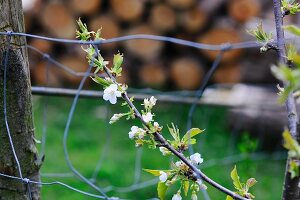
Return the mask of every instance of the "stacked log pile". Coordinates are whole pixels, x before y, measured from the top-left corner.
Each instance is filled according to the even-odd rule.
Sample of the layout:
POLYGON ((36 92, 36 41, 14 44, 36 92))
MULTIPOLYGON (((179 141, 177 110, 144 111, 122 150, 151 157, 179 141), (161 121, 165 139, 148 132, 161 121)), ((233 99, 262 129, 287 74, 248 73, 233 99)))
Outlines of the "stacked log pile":
MULTIPOLYGON (((76 21, 79 17, 93 30, 102 28, 102 36, 107 39, 132 34, 148 34, 169 36, 209 44, 219 44, 231 42, 238 42, 249 40, 246 31, 246 24, 256 17, 264 17, 260 10, 268 10, 269 5, 259 0, 207 0, 203 1, 191 0, 113 0, 109 1, 97 0, 70 0, 66 1, 46 0, 35 0, 33 5, 25 11, 26 32, 40 35, 70 39, 75 39, 76 21)), ((125 55, 124 76, 121 81, 131 82, 134 87, 153 87, 161 89, 181 89, 192 90, 198 88, 203 77, 210 67, 219 52, 195 49, 167 43, 140 39, 123 42, 102 45, 101 50, 104 56, 112 58, 113 53, 121 52, 125 55)), ((268 69, 271 62, 265 60, 265 55, 260 56, 257 49, 245 52, 239 49, 225 53, 221 63, 212 80, 213 83, 265 82, 272 82, 273 80, 268 69), (245 60, 255 60, 252 64, 248 62, 244 70, 245 60), (257 71, 250 70, 252 66, 256 67, 257 71), (258 76, 254 74, 264 72, 258 76), (257 67, 258 63, 262 65, 257 67)), ((87 68, 83 53, 78 46, 54 43, 35 39, 29 39, 29 44, 42 51, 49 54, 62 63, 76 71, 84 72, 87 68)), ((65 84, 77 85, 80 78, 74 77, 52 65, 47 67, 43 58, 30 51, 33 81, 38 85, 45 85, 46 81, 50 85, 61 86, 65 84), (49 71, 49 76, 45 76, 46 71, 49 71)))

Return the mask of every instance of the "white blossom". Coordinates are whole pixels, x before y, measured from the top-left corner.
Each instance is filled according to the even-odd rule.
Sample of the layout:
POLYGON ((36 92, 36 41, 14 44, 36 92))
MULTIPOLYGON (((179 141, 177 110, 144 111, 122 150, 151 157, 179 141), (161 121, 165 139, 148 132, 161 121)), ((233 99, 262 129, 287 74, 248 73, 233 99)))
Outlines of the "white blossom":
POLYGON ((181 161, 177 161, 176 163, 175 161, 175 166, 177 167, 181 167, 185 164, 181 161))
POLYGON ((117 97, 121 97, 121 93, 122 92, 118 91, 118 87, 117 84, 112 84, 104 90, 104 92, 103 99, 110 102, 112 104, 116 104, 117 100, 117 97))
POLYGON ((181 193, 175 193, 177 194, 173 195, 172 200, 182 200, 182 198, 180 194, 181 193))
POLYGON ((148 123, 154 119, 152 119, 153 117, 152 113, 148 112, 148 113, 142 115, 143 120, 147 123, 148 123))
POLYGON ((138 136, 141 140, 146 134, 146 131, 143 129, 139 128, 138 135, 138 136))
POLYGON ((131 131, 127 134, 129 134, 129 138, 132 139, 136 136, 139 130, 140 129, 136 126, 132 126, 131 129, 131 131))
POLYGON ((190 159, 193 164, 197 164, 198 165, 202 163, 203 162, 203 158, 200 157, 202 156, 198 153, 196 153, 192 155, 191 154, 190 159))
POLYGON ((151 96, 150 101, 149 99, 150 105, 152 108, 156 103, 157 99, 153 96, 151 96))
POLYGON ((168 178, 167 173, 166 173, 162 171, 160 171, 159 181, 160 180, 162 182, 166 182, 167 178, 168 178))
POLYGON ((191 200, 198 200, 198 199, 197 195, 194 191, 191 196, 191 200))
POLYGON ((119 120, 124 114, 120 113, 118 114, 114 114, 111 118, 109 122, 111 124, 112 124, 119 120))
POLYGON ((153 107, 156 103, 157 99, 153 96, 151 96, 150 99, 145 98, 144 101, 144 107, 147 109, 152 109, 153 107))
POLYGON ((169 154, 170 152, 167 148, 163 147, 159 147, 160 152, 162 152, 163 156, 165 156, 169 154))

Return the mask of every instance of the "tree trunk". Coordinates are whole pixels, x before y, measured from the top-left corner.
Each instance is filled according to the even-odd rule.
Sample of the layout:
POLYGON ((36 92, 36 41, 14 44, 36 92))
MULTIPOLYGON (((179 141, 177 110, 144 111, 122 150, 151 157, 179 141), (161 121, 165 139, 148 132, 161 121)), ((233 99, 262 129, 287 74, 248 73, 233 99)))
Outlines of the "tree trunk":
MULTIPOLYGON (((27 178, 34 181, 39 181, 39 170, 41 163, 38 157, 34 139, 34 130, 32 114, 31 93, 30 77, 29 73, 27 52, 25 47, 26 41, 25 37, 11 36, 11 43, 9 51, 7 51, 7 37, 0 35, 0 58, 1 62, 0 71, 0 113, 0 138, 0 173, 18 177, 20 176, 16 160, 12 152, 12 148, 9 141, 7 126, 5 125, 4 108, 4 66, 5 56, 9 52, 7 69, 6 94, 7 121, 13 143, 20 166, 23 179, 27 178)), ((28 185, 21 181, 0 176, 0 199, 3 200, 27 200, 30 196, 35 200, 40 199, 40 186, 36 184, 29 184, 31 193, 29 195, 28 185)), ((22 4, 21 0, 0 0, 0 30, 5 31, 24 32, 24 25, 22 8, 22 4)))

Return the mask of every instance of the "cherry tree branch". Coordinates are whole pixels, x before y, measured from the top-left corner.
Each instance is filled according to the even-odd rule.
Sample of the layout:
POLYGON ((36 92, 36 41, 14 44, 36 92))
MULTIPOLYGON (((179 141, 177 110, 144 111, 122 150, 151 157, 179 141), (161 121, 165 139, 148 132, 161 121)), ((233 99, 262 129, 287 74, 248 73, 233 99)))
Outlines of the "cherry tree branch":
MULTIPOLYGON (((243 197, 228 189, 219 184, 211 179, 191 163, 182 153, 178 151, 162 136, 160 132, 154 132, 153 135, 156 141, 160 142, 160 146, 162 146, 166 148, 171 152, 189 167, 193 172, 193 178, 196 180, 201 179, 203 180, 220 191, 230 196, 234 199, 239 200, 248 200, 248 198, 243 197)), ((127 92, 123 92, 122 94, 122 98, 126 101, 129 106, 134 112, 135 116, 150 130, 150 128, 148 124, 144 121, 141 114, 135 106, 130 99, 127 94, 127 92)), ((112 81, 116 84, 118 84, 118 83, 115 78, 111 73, 109 69, 105 66, 103 66, 103 68, 105 72, 112 81)), ((99 54, 98 48, 94 45, 93 46, 95 49, 96 54, 99 54)))
MULTIPOLYGON (((279 60, 280 64, 287 64, 285 44, 284 32, 282 28, 284 15, 282 14, 281 7, 281 0, 273 0, 274 13, 277 37, 277 44, 279 60)), ((285 178, 282 197, 283 200, 298 199, 300 198, 300 191, 298 185, 300 180, 299 176, 292 179, 288 169, 289 169, 290 157, 287 161, 285 174, 285 178)), ((292 92, 287 96, 288 97, 285 103, 287 112, 288 122, 288 127, 290 132, 294 139, 296 139, 299 143, 300 135, 297 131, 298 119, 295 102, 292 92)), ((290 83, 286 82, 285 81, 284 86, 286 86, 290 83)))

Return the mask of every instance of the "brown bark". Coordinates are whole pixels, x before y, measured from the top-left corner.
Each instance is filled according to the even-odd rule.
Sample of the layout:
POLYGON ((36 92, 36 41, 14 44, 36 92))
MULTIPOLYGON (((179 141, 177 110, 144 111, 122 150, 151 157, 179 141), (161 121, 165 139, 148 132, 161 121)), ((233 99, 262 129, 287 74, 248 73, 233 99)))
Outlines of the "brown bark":
POLYGON ((202 65, 197 61, 191 58, 182 58, 175 60, 171 65, 171 77, 178 89, 184 89, 188 90, 197 89, 200 85, 203 74, 202 65))
MULTIPOLYGON (((27 178, 35 181, 39 181, 39 170, 41 163, 38 158, 37 151, 34 140, 34 130, 32 114, 31 91, 30 77, 29 73, 27 53, 25 46, 27 40, 23 37, 12 36, 12 44, 10 49, 8 58, 6 98, 7 102, 7 119, 12 139, 22 171, 23 178, 27 178)), ((3 94, 4 82, 4 56, 7 52, 6 45, 8 39, 4 36, 0 36, 0 58, 1 62, 0 71, 0 121, 0 147, 0 172, 6 174, 19 177, 18 169, 12 151, 8 136, 7 130, 5 124, 3 110, 4 98, 3 94)), ((0 0, 0 27, 5 27, 3 31, 24 32, 24 24, 21 0, 0 0)), ((29 200, 27 186, 19 180, 16 180, 0 177, 0 196, 2 200, 29 200)), ((40 187, 34 183, 30 185, 32 199, 36 200, 40 199, 40 187)))

